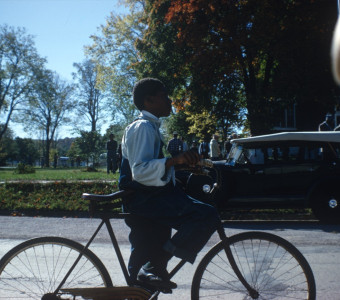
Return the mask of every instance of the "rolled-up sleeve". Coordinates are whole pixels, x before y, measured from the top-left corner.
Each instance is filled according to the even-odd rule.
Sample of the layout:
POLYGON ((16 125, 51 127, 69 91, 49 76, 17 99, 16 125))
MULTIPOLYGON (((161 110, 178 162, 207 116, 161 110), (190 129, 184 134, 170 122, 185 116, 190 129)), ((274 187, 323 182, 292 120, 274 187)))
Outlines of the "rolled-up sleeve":
POLYGON ((165 167, 166 158, 158 159, 161 142, 158 131, 148 122, 140 121, 133 124, 124 135, 123 141, 124 149, 122 149, 124 156, 128 158, 132 174, 132 179, 144 185, 151 186, 165 186, 171 179, 173 170, 169 169, 165 175, 166 168, 165 167))

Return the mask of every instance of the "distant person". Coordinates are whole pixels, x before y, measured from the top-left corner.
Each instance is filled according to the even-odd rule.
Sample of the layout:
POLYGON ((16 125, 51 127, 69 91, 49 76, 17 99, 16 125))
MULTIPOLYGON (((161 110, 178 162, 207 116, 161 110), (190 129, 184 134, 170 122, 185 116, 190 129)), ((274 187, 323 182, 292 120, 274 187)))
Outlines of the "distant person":
POLYGON ((107 153, 107 174, 111 173, 110 172, 110 170, 113 174, 116 172, 117 168, 117 153, 116 155, 117 149, 117 141, 114 140, 114 134, 110 134, 109 136, 109 140, 106 145, 107 153))
POLYGON ((175 131, 173 134, 173 139, 170 140, 167 146, 167 149, 169 153, 170 153, 172 157, 176 156, 183 152, 183 145, 182 141, 178 138, 178 133, 175 131))
POLYGON ((211 160, 215 161, 220 159, 221 158, 221 154, 220 147, 218 141, 218 135, 216 134, 214 134, 210 142, 210 156, 211 160))
POLYGON ((209 158, 210 146, 207 138, 206 138, 200 143, 198 151, 201 156, 205 159, 208 159, 209 158))
POLYGON ((198 153, 198 143, 195 141, 193 141, 192 146, 191 144, 190 150, 195 152, 198 153))
POLYGON ((183 152, 189 150, 188 145, 185 141, 183 137, 178 138, 182 141, 183 149, 182 150, 183 152))
POLYGON ((334 129, 334 119, 332 115, 328 114, 327 114, 324 121, 320 124, 319 125, 318 130, 321 131, 333 131, 334 129))

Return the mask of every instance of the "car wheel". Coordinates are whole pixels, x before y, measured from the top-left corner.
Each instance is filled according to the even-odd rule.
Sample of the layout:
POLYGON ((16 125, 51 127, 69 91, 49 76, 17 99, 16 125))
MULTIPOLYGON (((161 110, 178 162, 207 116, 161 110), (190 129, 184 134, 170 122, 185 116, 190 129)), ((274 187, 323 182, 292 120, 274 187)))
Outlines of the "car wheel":
POLYGON ((311 206, 314 214, 320 221, 324 221, 334 223, 340 223, 340 192, 338 187, 334 184, 327 184, 319 187, 315 190, 311 198, 311 206))

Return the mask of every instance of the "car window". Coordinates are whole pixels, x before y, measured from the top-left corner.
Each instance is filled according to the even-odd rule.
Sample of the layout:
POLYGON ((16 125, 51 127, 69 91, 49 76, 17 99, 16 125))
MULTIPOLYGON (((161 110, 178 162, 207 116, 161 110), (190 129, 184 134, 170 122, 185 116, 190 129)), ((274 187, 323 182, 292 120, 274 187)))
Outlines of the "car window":
POLYGON ((237 161, 238 161, 239 157, 241 154, 243 150, 243 147, 240 145, 234 144, 232 147, 230 152, 226 161, 227 164, 231 166, 234 166, 237 161))
POLYGON ((293 142, 285 141, 281 143, 271 144, 253 144, 249 143, 241 145, 234 145, 228 158, 227 163, 232 166, 236 164, 241 165, 250 164, 255 165, 259 165, 263 164, 268 165, 292 163, 294 164, 299 163, 307 163, 321 161, 325 161, 325 162, 340 158, 340 143, 327 143, 309 142, 291 141, 293 142))

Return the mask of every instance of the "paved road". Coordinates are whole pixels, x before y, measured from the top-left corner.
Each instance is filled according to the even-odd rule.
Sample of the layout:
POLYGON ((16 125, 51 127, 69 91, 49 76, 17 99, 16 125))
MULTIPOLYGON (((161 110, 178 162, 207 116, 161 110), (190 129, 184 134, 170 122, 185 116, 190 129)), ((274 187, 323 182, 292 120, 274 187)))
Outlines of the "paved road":
MULTIPOLYGON (((225 224, 228 235, 251 230, 267 231, 278 235, 290 241, 305 255, 313 270, 316 280, 318 300, 331 300, 340 299, 340 225, 322 225, 312 222, 231 222, 225 224)), ((0 257, 17 244, 32 237, 53 235, 66 237, 84 243, 99 223, 99 219, 73 218, 42 218, 20 217, 0 217, 0 257)), ((113 257, 112 247, 109 243, 109 235, 102 229, 91 248, 106 265, 115 283, 123 285, 123 277, 117 265, 117 261, 113 257)), ((190 289, 192 277, 197 263, 193 265, 188 264, 174 277, 174 281, 178 283, 178 288, 174 292, 173 296, 167 295, 160 295, 159 300, 182 299, 190 299, 190 289)), ((123 256, 127 261, 129 255, 128 229, 123 220, 112 220, 112 224, 117 235, 118 240, 122 248, 123 256)), ((207 252, 209 248, 218 241, 218 237, 214 235, 200 254, 197 261, 207 252)))

